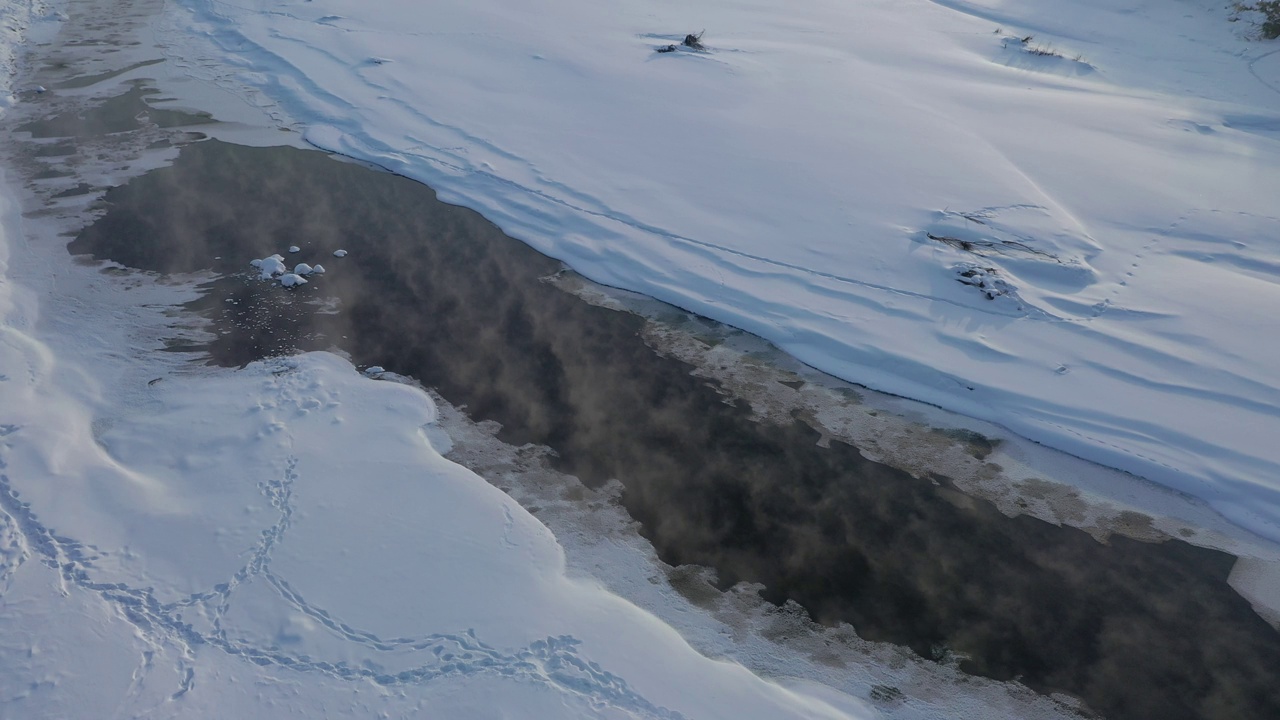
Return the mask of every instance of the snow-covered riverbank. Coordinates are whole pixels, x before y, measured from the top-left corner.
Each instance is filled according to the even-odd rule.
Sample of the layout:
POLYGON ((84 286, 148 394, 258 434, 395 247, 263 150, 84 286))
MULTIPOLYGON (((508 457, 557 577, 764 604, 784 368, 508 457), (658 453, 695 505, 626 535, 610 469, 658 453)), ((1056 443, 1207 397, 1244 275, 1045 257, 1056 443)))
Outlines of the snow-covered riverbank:
POLYGON ((320 353, 242 370, 172 373, 182 360, 158 353, 157 334, 175 331, 162 309, 191 296, 190 290, 142 277, 124 286, 98 269, 74 264, 55 237, 76 215, 72 205, 43 219, 22 220, 20 198, 29 196, 6 169, 0 199, 0 622, 4 643, 0 714, 6 717, 269 717, 285 703, 311 717, 407 715, 424 706, 449 717, 481 717, 502 709, 529 717, 850 717, 821 700, 761 680, 739 666, 706 659, 657 619, 591 583, 565 578, 562 551, 546 528, 486 481, 441 457, 423 432, 436 418, 432 401, 420 390, 364 378, 337 356, 320 353))
MULTIPOLYGON (((958 675, 953 668, 929 668, 895 647, 882 650, 895 666, 845 672, 859 696, 823 684, 786 678, 803 665, 790 666, 775 680, 760 678, 737 663, 706 658, 666 622, 565 567, 564 553, 551 532, 505 494, 440 454, 449 441, 437 427, 435 404, 421 390, 366 378, 335 354, 313 354, 231 370, 204 368, 160 348, 207 333, 198 319, 175 313, 208 275, 160 276, 74 260, 64 241, 88 220, 94 189, 119 184, 174 157, 169 141, 190 143, 193 133, 159 128, 130 106, 107 115, 109 130, 94 130, 96 99, 120 96, 143 71, 180 87, 181 79, 155 66, 145 22, 160 2, 86 2, 67 24, 77 30, 46 51, 48 93, 25 96, 27 106, 2 119, 7 128, 65 110, 82 119, 75 138, 15 139, 0 178, 0 638, 0 717, 415 717, 427 712, 447 717, 868 717, 880 714, 863 699, 876 682, 958 675)), ((890 717, 925 718, 941 704, 963 714, 1055 717, 1062 707, 1021 687, 965 679, 963 693, 926 686, 935 696, 923 701, 881 689, 890 717)), ((683 632, 719 638, 726 632, 673 592, 663 611, 680 616, 683 632)), ((613 570, 647 586, 654 570, 647 555, 622 546, 611 553, 613 570)), ((286 140, 274 127, 200 127, 266 142, 286 140)), ((234 116, 235 103, 207 108, 234 116)))
POLYGON ((1271 44, 1248 42, 1214 2, 1165 5, 1035 2, 1013 9, 993 3, 807 2, 776 6, 726 0, 710 4, 561 2, 535 8, 505 0, 459 3, 386 2, 357 8, 338 0, 278 3, 183 0, 192 17, 172 20, 170 43, 208 37, 224 71, 199 71, 228 84, 251 86, 301 119, 309 141, 428 182, 448 200, 477 208, 515 236, 604 283, 643 292, 767 337, 805 361, 841 377, 1002 424, 1029 438, 1202 497, 1236 522, 1272 538, 1280 537, 1279 377, 1273 372, 1280 334, 1273 308, 1280 300, 1280 224, 1273 205, 1280 192, 1280 55, 1271 44), (705 50, 656 53, 656 49, 706 27, 705 50))
MULTIPOLYGON (((88 221, 97 192, 172 160, 178 146, 210 135, 258 144, 300 143, 262 116, 303 129, 311 140, 441 185, 447 197, 479 207, 525 240, 591 273, 765 332, 811 362, 834 358, 843 374, 1002 421, 1030 435, 1051 409, 1062 424, 1047 440, 1087 430, 1132 450, 1161 447, 1209 407, 1203 447, 1168 447, 1171 485, 1198 491, 1235 520, 1268 532, 1231 503, 1268 503, 1266 484, 1250 473, 1276 458, 1256 437, 1269 427, 1271 378, 1257 368, 1269 318, 1250 316, 1254 334, 1221 322, 1227 344, 1202 347, 1212 299, 1188 291, 1178 312, 1136 312, 1171 300, 1178 263, 1193 265, 1197 283, 1241 283, 1226 299, 1262 308, 1269 297, 1265 202, 1224 173, 1270 164, 1275 148, 1266 98, 1224 81, 1244 66, 1264 83, 1271 56, 1223 54, 1231 29, 1147 65, 1090 49, 1082 60, 1032 54, 1004 16, 1001 33, 955 32, 953 9, 909 4, 896 21, 888 8, 814 4, 781 21, 775 8, 720 5, 708 14, 707 53, 654 51, 703 20, 672 4, 650 5, 661 17, 565 4, 539 19, 494 2, 445 11, 417 6, 391 29, 393 8, 299 2, 249 8, 218 4, 196 24, 166 0, 84 0, 66 24, 77 30, 33 56, 48 92, 26 84, 13 115, 69 118, 78 138, 13 136, 5 154, 25 163, 0 170, 0 716, 7 717, 401 717, 886 717, 1072 717, 1072 702, 973 676, 891 645, 865 642, 847 626, 817 628, 795 608, 765 604, 750 585, 719 594, 696 569, 662 567, 609 486, 593 491, 529 462, 539 449, 504 446, 488 426, 410 386, 370 380, 337 355, 317 353, 230 370, 198 367, 162 346, 188 347, 211 328, 178 308, 210 274, 164 276, 70 258, 62 245, 88 221), (1108 202, 1084 158, 1045 155, 1069 138, 1145 164, 1171 135, 1161 119, 1189 70, 1219 73, 1177 112, 1197 121, 1172 133, 1221 187, 1199 199, 1200 179, 1173 153, 1159 183, 1108 202), (1149 219, 1182 201, 1198 208, 1231 195, 1248 216, 1193 210, 1131 277, 1117 282, 1141 231, 1118 220, 1121 200, 1149 219), (1123 375, 1125 371, 1191 372, 1169 359, 1193 348, 1206 393, 1123 375), (1234 439, 1211 424, 1253 421, 1254 435, 1234 439), (1210 238, 1223 230, 1258 230, 1242 247, 1210 238), (936 70, 934 109, 913 92, 936 70), (1119 391, 1070 396, 1103 376, 1119 391), (1110 291, 1096 316, 1071 305, 1110 291), (1072 172, 1041 174, 1031 166, 1057 158, 1072 172), (1216 263, 1186 253, 1198 242, 1214 249, 1216 263), (1201 455, 1212 476, 1174 463, 1201 455), (463 457, 511 497, 451 460, 463 457), (1168 423, 1134 426, 1164 406, 1168 423)), ((1083 496, 1153 537, 1178 537, 1243 556, 1235 581, 1264 613, 1274 609, 1274 550, 1178 498, 1113 475, 1037 453, 1033 462, 1010 440, 993 454, 1013 480, 1082 477, 1083 496)), ((13 38, 49 38, 66 18, 33 3, 0 0, 13 38)), ((899 436, 859 436, 835 407, 815 416, 890 462, 913 455, 899 436)), ((362 248, 297 258, 330 266, 302 290, 339 283, 362 248)), ((1102 539, 1108 534, 1079 494, 1059 497, 1102 539)), ((292 259, 288 241, 235 260, 237 269, 274 251, 292 259)), ((868 400, 871 416, 909 406, 868 400)), ((1038 516, 1057 524, 1055 507, 1042 497, 1038 516)), ((1016 515, 1016 486, 999 507, 1016 515)), ((762 364, 770 349, 744 344, 762 364)))

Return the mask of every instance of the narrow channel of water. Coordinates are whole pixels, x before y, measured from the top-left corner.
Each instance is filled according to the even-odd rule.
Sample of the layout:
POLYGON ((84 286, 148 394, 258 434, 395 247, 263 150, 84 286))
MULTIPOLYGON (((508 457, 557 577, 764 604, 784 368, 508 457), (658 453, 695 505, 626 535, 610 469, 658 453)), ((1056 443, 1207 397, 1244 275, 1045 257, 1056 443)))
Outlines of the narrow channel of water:
POLYGON ((1082 531, 1000 514, 992 505, 956 492, 943 476, 921 479, 864 458, 854 447, 838 442, 819 448, 817 433, 799 420, 783 426, 760 423, 680 362, 655 353, 641 338, 642 318, 588 304, 542 280, 562 267, 508 236, 474 212, 441 203, 419 183, 306 150, 242 147, 211 140, 184 147, 173 166, 149 173, 107 193, 105 214, 71 244, 70 250, 146 270, 178 273, 210 268, 222 274, 192 308, 212 318, 216 339, 202 349, 217 363, 232 366, 295 350, 341 348, 359 365, 377 365, 420 380, 476 419, 501 422, 504 442, 550 446, 558 468, 596 486, 614 477, 624 483, 624 503, 665 562, 713 567, 724 587, 739 581, 760 582, 770 602, 797 601, 821 622, 849 621, 867 639, 906 644, 928 658, 962 653, 965 671, 1075 695, 1109 719, 1280 718, 1280 637, 1226 583, 1234 557, 1177 541, 1149 544, 1116 536, 1105 546, 1082 531), (329 272, 294 290, 255 279, 248 260, 282 252, 289 262, 323 263, 329 272))

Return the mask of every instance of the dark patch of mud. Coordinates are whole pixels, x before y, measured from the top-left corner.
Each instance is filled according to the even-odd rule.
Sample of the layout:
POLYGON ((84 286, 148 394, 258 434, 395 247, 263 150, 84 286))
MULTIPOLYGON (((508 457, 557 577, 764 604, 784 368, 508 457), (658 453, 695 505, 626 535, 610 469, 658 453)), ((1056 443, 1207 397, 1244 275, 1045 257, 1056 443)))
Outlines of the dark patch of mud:
MULTIPOLYGON (((957 492, 944 476, 917 477, 866 459, 854 447, 835 440, 819 448, 820 435, 803 422, 763 423, 685 364, 654 352, 643 340, 644 319, 588 304, 542 281, 562 267, 507 236, 474 212, 442 203, 423 185, 305 150, 247 148, 209 141, 184 148, 175 164, 107 192, 105 214, 72 243, 71 250, 146 270, 181 273, 210 268, 224 274, 192 308, 214 320, 215 339, 202 348, 217 363, 235 365, 296 350, 341 348, 360 365, 378 365, 423 382, 479 420, 501 423, 500 438, 513 445, 547 445, 555 467, 596 487, 616 477, 624 485, 623 502, 671 570, 671 583, 698 604, 739 581, 759 582, 770 602, 796 601, 821 623, 849 622, 867 639, 900 643, 936 660, 961 657, 964 671, 1074 695, 1108 718, 1280 718, 1280 638, 1226 582, 1235 558, 1174 540, 1154 544, 1116 536, 1105 546, 1082 531, 1000 513, 992 504, 957 492), (294 262, 324 263, 329 273, 291 291, 248 272, 248 260, 278 252, 294 262)), ((985 438, 964 436, 976 457, 992 450, 985 438)), ((890 705, 899 698, 887 687, 876 700, 890 705)))

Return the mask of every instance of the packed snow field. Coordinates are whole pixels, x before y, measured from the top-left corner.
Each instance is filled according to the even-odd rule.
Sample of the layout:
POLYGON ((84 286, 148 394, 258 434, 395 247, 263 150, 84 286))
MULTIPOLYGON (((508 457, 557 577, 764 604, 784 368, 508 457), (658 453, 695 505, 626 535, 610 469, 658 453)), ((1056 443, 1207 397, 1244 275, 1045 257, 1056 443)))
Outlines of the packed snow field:
POLYGON ((1272 538, 1280 537, 1280 381, 1272 361, 1280 350, 1280 321, 1268 309, 1280 303, 1280 224, 1273 204, 1280 191, 1280 56, 1274 44, 1250 41, 1217 2, 858 2, 811 0, 801 3, 559 2, 534 6, 509 0, 458 3, 180 0, 191 15, 170 20, 171 54, 202 37, 221 68, 198 70, 227 85, 256 87, 258 101, 301 119, 310 142, 430 183, 446 199, 478 209, 512 234, 599 282, 635 290, 762 335, 799 358, 837 376, 1002 424, 1026 437, 1202 497, 1234 521, 1272 538), (705 28, 704 48, 655 52, 705 28))

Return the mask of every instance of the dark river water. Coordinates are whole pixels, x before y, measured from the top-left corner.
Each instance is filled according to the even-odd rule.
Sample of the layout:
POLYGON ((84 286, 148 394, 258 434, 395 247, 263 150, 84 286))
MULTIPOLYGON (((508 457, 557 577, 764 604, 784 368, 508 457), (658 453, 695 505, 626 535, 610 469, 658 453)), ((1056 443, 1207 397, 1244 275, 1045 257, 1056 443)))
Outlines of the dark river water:
MULTIPOLYGON (((745 406, 728 401, 687 365, 654 352, 641 338, 642 318, 588 304, 542 281, 562 265, 513 240, 473 211, 441 203, 421 184, 312 151, 242 147, 211 140, 183 147, 176 163, 107 192, 105 214, 71 243, 70 250, 146 270, 176 272, 212 269, 221 274, 191 308, 213 319, 217 339, 201 347, 218 364, 233 366, 296 350, 341 348, 359 365, 376 365, 417 379, 478 420, 496 420, 506 443, 549 445, 557 468, 595 486, 615 477, 625 486, 623 502, 665 562, 713 567, 722 585, 759 581, 771 603, 794 599, 824 624, 847 620, 866 639, 904 644, 930 659, 962 654, 964 671, 1076 696, 1103 716, 1117 719, 1280 718, 1280 637, 1226 583, 1234 557, 1175 541, 1144 543, 1116 536, 1105 546, 1083 532, 1025 517, 1007 518, 985 501, 963 498, 941 476, 921 479, 863 458, 856 448, 836 441, 819 448, 817 432, 799 421, 783 426, 756 423, 745 406), (247 262, 274 253, 286 254, 287 262, 323 263, 329 272, 294 290, 257 280, 247 262)), ((63 118, 48 132, 75 133, 74 118, 63 118)))

